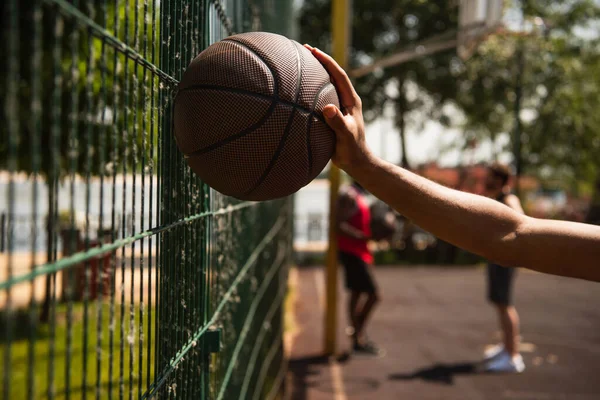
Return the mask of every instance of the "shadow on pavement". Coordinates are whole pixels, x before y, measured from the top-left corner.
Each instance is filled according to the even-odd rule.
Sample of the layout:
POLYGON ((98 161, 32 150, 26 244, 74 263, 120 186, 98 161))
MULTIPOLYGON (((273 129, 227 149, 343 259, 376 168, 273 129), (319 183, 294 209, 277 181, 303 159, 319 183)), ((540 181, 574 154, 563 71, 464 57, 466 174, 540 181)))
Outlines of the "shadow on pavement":
POLYGON ((479 367, 480 363, 472 362, 461 362, 463 363, 447 364, 436 364, 430 367, 420 369, 412 373, 404 374, 390 374, 388 377, 389 380, 411 380, 418 379, 450 385, 454 384, 454 375, 468 375, 482 373, 484 372, 479 367))
MULTIPOLYGON (((307 388, 314 386, 318 384, 315 380, 319 381, 319 377, 322 373, 321 367, 331 363, 332 357, 321 355, 310 356, 290 359, 288 365, 289 372, 292 377, 292 385, 293 390, 291 395, 289 398, 292 400, 303 400, 308 398, 307 388)), ((345 353, 333 358, 336 362, 342 364, 348 361, 350 357, 348 353, 345 353)))

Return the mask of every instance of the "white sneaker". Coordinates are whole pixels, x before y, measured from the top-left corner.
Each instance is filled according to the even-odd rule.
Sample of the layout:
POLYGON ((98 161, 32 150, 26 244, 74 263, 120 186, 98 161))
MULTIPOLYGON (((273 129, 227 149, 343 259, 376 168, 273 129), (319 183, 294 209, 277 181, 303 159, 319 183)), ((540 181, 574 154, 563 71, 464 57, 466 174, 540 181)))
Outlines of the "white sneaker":
POLYGON ((504 347, 503 344, 498 344, 488 348, 484 351, 484 361, 490 361, 498 356, 504 351, 504 347))
POLYGON ((502 351, 496 358, 490 361, 486 364, 485 369, 488 372, 515 373, 522 373, 525 369, 525 365, 522 358, 521 354, 511 357, 506 351, 502 351))

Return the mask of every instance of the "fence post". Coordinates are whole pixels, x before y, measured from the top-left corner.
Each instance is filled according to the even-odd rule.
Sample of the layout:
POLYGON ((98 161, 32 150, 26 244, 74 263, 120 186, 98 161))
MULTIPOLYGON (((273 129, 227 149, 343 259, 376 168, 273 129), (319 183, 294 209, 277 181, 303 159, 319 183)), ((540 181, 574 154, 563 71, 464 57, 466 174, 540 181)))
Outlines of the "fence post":
MULTIPOLYGON (((324 353, 328 355, 334 354, 336 350, 337 300, 337 207, 338 192, 340 184, 340 171, 336 166, 332 165, 330 171, 330 193, 329 216, 329 245, 327 255, 326 272, 327 276, 325 322, 324 353)), ((334 0, 332 4, 332 28, 333 56, 340 65, 345 69, 347 62, 347 56, 350 37, 350 26, 351 0, 334 0)))

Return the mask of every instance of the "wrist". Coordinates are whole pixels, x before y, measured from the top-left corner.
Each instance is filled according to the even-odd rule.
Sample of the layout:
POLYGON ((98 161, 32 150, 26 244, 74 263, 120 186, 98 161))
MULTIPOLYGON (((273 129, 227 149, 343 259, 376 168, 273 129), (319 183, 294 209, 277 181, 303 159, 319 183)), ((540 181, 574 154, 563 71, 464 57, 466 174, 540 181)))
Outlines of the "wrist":
POLYGON ((351 176, 355 178, 360 181, 360 179, 369 175, 373 170, 377 162, 377 157, 373 154, 367 149, 365 149, 358 154, 347 164, 340 167, 351 176))

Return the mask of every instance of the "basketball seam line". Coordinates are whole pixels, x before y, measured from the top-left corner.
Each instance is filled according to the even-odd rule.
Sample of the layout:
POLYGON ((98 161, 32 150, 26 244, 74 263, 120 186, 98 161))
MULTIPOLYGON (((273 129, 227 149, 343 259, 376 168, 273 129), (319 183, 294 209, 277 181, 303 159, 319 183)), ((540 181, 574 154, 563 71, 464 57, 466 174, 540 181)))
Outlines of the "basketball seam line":
POLYGON ((293 121, 296 110, 292 109, 282 137, 274 154, 266 168, 253 188, 244 193, 244 196, 248 196, 258 188, 262 184, 269 174, 276 163, 285 145, 286 140, 289 135, 291 126, 293 121))
POLYGON ((225 138, 221 140, 210 145, 192 152, 188 154, 184 154, 185 158, 189 158, 204 154, 224 145, 241 138, 251 133, 260 127, 272 115, 278 103, 276 101, 272 101, 269 107, 264 115, 261 119, 251 126, 234 135, 225 138))
POLYGON ((300 89, 302 77, 302 68, 303 64, 302 62, 301 55, 297 47, 297 42, 288 39, 292 44, 296 52, 297 58, 297 69, 298 73, 295 91, 295 98, 294 103, 297 104, 299 99, 300 89))
MULTIPOLYGON (((265 180, 276 163, 285 146, 287 139, 289 135, 296 111, 296 108, 292 108, 285 130, 280 140, 277 148, 265 170, 264 170, 259 179, 252 189, 251 189, 243 195, 248 196, 253 192, 258 189, 265 180)), ((297 103, 299 96, 302 73, 302 66, 300 58, 300 54, 296 46, 293 41, 289 40, 296 52, 297 60, 297 79, 295 91, 295 103, 297 103)))
POLYGON ((223 40, 224 41, 235 43, 240 46, 244 48, 256 57, 267 67, 271 74, 274 84, 274 92, 273 97, 279 100, 279 76, 272 68, 267 61, 254 50, 247 45, 235 39, 231 38, 228 38, 223 40))
MULTIPOLYGON (((309 166, 308 175, 306 180, 309 184, 309 179, 312 172, 312 164, 313 162, 312 158, 312 154, 310 142, 310 130, 312 126, 312 121, 313 121, 312 117, 308 119, 306 134, 307 147, 309 160, 309 166)), ((314 111, 320 98, 320 96, 325 90, 331 86, 333 86, 331 82, 327 82, 320 88, 313 100, 313 103, 310 108, 314 111)))
MULTIPOLYGON (((244 89, 234 88, 219 85, 199 84, 191 85, 179 91, 179 93, 204 89, 209 90, 223 91, 226 92, 251 96, 271 101, 275 101, 284 106, 293 108, 308 114, 311 114, 322 122, 325 122, 324 118, 314 110, 301 106, 295 103, 268 95, 263 94, 244 89)), ((332 83, 327 82, 325 86, 332 83)))
MULTIPOLYGON (((313 98, 313 103, 311 107, 311 113, 308 118, 305 135, 306 141, 306 146, 308 167, 305 182, 307 184, 311 175, 312 167, 312 150, 310 144, 310 128, 312 124, 312 114, 314 111, 314 105, 316 104, 313 98)), ((304 57, 302 53, 298 50, 298 46, 302 46, 299 43, 291 41, 295 44, 298 54, 298 58, 300 65, 300 71, 302 71, 304 64, 304 57)), ((296 94, 299 95, 299 90, 296 94)), ((296 101, 297 104, 297 98, 296 101)))
MULTIPOLYGON (((269 108, 265 114, 261 119, 251 126, 234 135, 228 137, 217 142, 188 154, 184 156, 187 158, 204 154, 224 145, 241 138, 251 133, 260 127, 271 116, 280 100, 279 97, 279 87, 278 76, 267 62, 265 59, 264 59, 252 49, 243 43, 231 38, 222 40, 239 46, 246 50, 266 66, 270 73, 273 80, 273 96, 268 97, 271 101, 269 108)), ((192 85, 180 91, 183 92, 189 90, 187 89, 197 88, 203 85, 192 85)), ((227 91, 226 88, 215 85, 215 87, 222 91, 227 91)))

